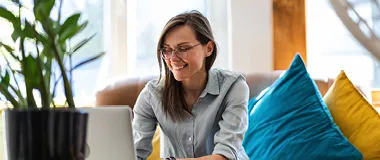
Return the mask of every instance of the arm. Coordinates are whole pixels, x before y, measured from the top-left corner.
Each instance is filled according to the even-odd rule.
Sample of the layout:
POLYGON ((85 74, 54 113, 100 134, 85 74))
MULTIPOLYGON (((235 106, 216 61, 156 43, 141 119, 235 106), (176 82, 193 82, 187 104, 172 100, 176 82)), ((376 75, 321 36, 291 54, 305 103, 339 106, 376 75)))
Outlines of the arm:
POLYGON ((227 160, 226 158, 220 155, 208 155, 210 156, 206 156, 198 158, 190 158, 182 159, 178 158, 175 160, 227 160))
POLYGON ((151 154, 152 150, 152 139, 155 133, 157 120, 153 111, 152 107, 149 102, 151 101, 151 94, 147 85, 144 88, 141 92, 139 96, 133 109, 134 113, 134 117, 132 123, 134 140, 134 144, 136 149, 137 157, 140 159, 145 159, 151 154))
POLYGON ((243 138, 248 126, 248 106, 249 92, 249 88, 243 77, 240 77, 234 82, 226 96, 226 107, 222 115, 222 119, 219 123, 220 130, 215 134, 214 139, 215 145, 213 155, 223 155, 226 159, 230 159, 234 160, 238 158, 237 152, 241 151, 242 144, 243 138))

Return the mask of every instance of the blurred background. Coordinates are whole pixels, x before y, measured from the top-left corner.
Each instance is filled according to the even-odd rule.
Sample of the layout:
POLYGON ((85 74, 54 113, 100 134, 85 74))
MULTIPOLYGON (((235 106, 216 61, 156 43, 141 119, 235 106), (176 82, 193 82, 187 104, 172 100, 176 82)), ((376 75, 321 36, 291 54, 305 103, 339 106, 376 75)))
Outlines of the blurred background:
MULTIPOLYGON (((361 86, 366 93, 380 87, 380 69, 378 60, 364 47, 357 41, 338 16, 328 0, 173 0, 63 0, 63 20, 69 15, 79 11, 83 12, 82 18, 89 20, 89 27, 80 34, 84 37, 88 37, 96 33, 95 37, 89 44, 82 48, 74 58, 74 62, 81 60, 85 57, 105 51, 107 55, 101 59, 74 72, 74 90, 76 98, 79 104, 94 104, 94 96, 96 92, 107 84, 120 78, 157 75, 159 71, 156 56, 156 44, 161 31, 167 21, 177 14, 194 9, 199 11, 208 17, 213 29, 220 52, 214 67, 246 73, 253 72, 269 72, 275 70, 286 70, 296 52, 300 53, 305 61, 310 74, 315 77, 328 78, 335 78, 341 70, 345 70, 349 78, 356 84, 361 86)), ((379 33, 379 10, 376 5, 378 0, 347 0, 354 5, 356 11, 370 24, 370 29, 379 33)), ((10 36, 13 29, 8 23, 0 18, 0 41, 12 43, 10 36)), ((0 0, 0 6, 11 6, 9 0, 0 0)), ((32 0, 23 0, 24 4, 31 7, 32 0)), ((0 65, 6 63, 0 58, 0 65)), ((77 43, 74 38, 72 44, 77 43)), ((64 96, 57 94, 58 98, 64 96)), ((26 10, 24 15, 29 14, 26 10)), ((54 12, 58 11, 56 6, 54 12)), ((83 37, 78 37, 78 41, 83 37)))

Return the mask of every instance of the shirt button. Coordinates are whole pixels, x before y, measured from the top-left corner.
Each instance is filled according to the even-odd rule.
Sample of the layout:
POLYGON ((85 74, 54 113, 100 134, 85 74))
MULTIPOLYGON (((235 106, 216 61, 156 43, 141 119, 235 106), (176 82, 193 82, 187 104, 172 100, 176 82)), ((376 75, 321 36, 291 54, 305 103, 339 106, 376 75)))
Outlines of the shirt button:
POLYGON ((192 141, 192 138, 190 136, 188 140, 191 141, 192 141))

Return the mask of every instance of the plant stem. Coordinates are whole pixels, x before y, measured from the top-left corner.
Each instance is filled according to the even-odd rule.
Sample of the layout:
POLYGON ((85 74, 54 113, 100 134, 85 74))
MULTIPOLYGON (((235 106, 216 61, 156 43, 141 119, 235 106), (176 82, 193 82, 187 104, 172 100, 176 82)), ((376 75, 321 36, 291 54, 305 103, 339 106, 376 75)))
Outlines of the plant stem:
MULTIPOLYGON (((37 57, 37 67, 39 71, 39 75, 41 79, 40 88, 41 86, 40 90, 42 103, 42 108, 50 108, 50 100, 49 91, 47 89, 45 81, 45 78, 43 74, 42 65, 40 57, 40 52, 38 46, 38 40, 36 37, 35 47, 36 45, 37 57)), ((36 36, 36 33, 35 34, 36 36)))
POLYGON ((59 8, 58 13, 58 21, 57 19, 58 24, 60 24, 61 16, 61 10, 62 8, 63 0, 60 0, 59 8))
POLYGON ((20 91, 17 89, 12 85, 10 85, 11 89, 15 92, 19 99, 19 103, 23 104, 24 106, 25 104, 24 99, 20 91))
POLYGON ((2 88, 2 86, 0 86, 0 91, 6 98, 7 99, 9 100, 15 109, 21 108, 20 107, 20 105, 14 98, 11 94, 6 88, 2 88))
MULTIPOLYGON (((56 41, 56 37, 54 33, 51 29, 50 26, 44 25, 42 25, 48 36, 49 36, 50 40, 54 40, 51 42, 51 46, 53 50, 54 56, 59 66, 63 79, 65 94, 67 102, 68 102, 69 108, 75 108, 75 104, 74 102, 72 89, 67 76, 65 67, 63 63, 63 59, 60 56, 59 52, 57 48, 56 41)), ((43 15, 44 18, 48 19, 50 18, 45 15, 43 15)))
POLYGON ((52 95, 53 97, 54 98, 56 94, 56 88, 60 80, 62 76, 60 76, 60 78, 56 79, 56 77, 53 73, 54 77, 54 83, 52 95))
POLYGON ((56 108, 56 105, 54 99, 52 99, 52 102, 53 108, 56 108))
MULTIPOLYGON (((73 71, 72 58, 73 52, 71 52, 71 47, 70 48, 70 53, 68 54, 69 56, 69 63, 70 71, 69 69, 70 78, 70 82, 72 86, 73 84, 73 71)), ((69 40, 69 46, 71 46, 71 44, 69 40)))
POLYGON ((12 56, 12 57, 18 61, 20 61, 20 59, 15 55, 11 52, 8 53, 12 56))
POLYGON ((65 92, 66 99, 69 106, 69 108, 75 108, 75 105, 73 97, 72 89, 67 76, 65 67, 63 63, 62 59, 59 55, 59 53, 57 49, 55 44, 53 44, 53 49, 54 55, 58 63, 61 73, 63 80, 65 92))
POLYGON ((21 104, 25 105, 25 103, 26 105, 25 100, 20 91, 21 90, 18 82, 15 75, 15 72, 11 66, 9 61, 8 58, 4 55, 3 55, 8 67, 12 72, 12 76, 15 82, 17 89, 12 86, 15 89, 13 89, 19 97, 21 104))
MULTIPOLYGON (((25 83, 26 87, 27 101, 27 107, 33 108, 37 108, 37 106, 34 98, 33 91, 33 87, 29 86, 31 85, 27 83, 25 83)), ((22 55, 22 71, 25 79, 26 78, 28 77, 25 77, 26 73, 25 72, 25 68, 27 67, 26 62, 26 56, 25 52, 24 43, 25 37, 21 36, 20 37, 20 47, 22 55)), ((22 24, 21 17, 21 6, 19 3, 19 7, 18 10, 19 14, 18 19, 20 23, 20 25, 22 24)), ((21 26, 20 27, 21 29, 21 26)))
MULTIPOLYGON (((26 87, 27 101, 28 107, 33 108, 37 108, 37 107, 34 97, 33 92, 33 88, 29 85, 31 84, 25 83, 26 87)), ((20 37, 20 46, 22 54, 22 59, 23 57, 22 63, 22 67, 23 67, 22 71, 24 76, 28 73, 25 73, 25 68, 27 67, 26 62, 26 57, 24 45, 24 39, 25 39, 24 37, 20 37)), ((25 78, 27 78, 26 76, 25 78)), ((26 79, 25 81, 27 81, 26 79)))

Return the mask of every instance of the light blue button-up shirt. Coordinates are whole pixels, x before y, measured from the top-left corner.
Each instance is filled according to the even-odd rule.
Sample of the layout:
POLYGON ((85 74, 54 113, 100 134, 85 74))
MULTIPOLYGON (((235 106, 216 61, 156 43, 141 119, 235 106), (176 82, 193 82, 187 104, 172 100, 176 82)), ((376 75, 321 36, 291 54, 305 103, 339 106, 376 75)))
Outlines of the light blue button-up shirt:
POLYGON ((191 113, 187 113, 186 121, 180 122, 174 122, 169 116, 165 116, 161 101, 162 82, 157 84, 157 80, 153 80, 148 83, 141 92, 134 107, 133 131, 134 135, 134 142, 136 149, 138 158, 145 159, 151 154, 152 146, 152 139, 155 132, 157 122, 160 126, 161 130, 161 137, 160 141, 161 145, 161 158, 169 157, 184 158, 194 158, 214 154, 219 154, 224 156, 229 159, 234 159, 242 160, 249 159, 246 154, 242 146, 243 137, 247 129, 248 123, 248 115, 247 110, 249 95, 249 89, 244 77, 241 74, 229 71, 216 69, 210 69, 208 76, 208 80, 205 88, 198 100, 193 106, 191 113))

